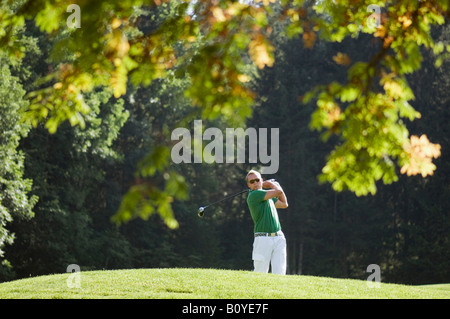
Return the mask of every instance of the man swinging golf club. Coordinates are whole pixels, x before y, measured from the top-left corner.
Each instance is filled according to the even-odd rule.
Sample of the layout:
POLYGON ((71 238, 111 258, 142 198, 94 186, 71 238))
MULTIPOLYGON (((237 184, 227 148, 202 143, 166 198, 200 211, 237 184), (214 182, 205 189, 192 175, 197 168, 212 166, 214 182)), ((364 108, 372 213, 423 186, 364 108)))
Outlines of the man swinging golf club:
POLYGON ((279 183, 274 181, 263 181, 260 173, 254 170, 250 170, 246 177, 247 184, 250 189, 247 199, 248 206, 254 223, 254 238, 252 258, 254 262, 254 272, 260 272, 267 273, 269 269, 269 263, 272 268, 272 273, 286 275, 286 241, 279 222, 277 208, 288 208, 287 199, 279 183))

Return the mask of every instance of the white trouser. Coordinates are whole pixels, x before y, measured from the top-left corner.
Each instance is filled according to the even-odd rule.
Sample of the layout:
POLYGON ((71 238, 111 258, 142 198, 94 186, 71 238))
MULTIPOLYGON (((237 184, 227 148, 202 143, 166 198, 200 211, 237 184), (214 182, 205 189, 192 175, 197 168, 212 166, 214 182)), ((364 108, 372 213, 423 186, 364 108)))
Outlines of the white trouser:
POLYGON ((286 240, 283 234, 280 235, 272 237, 260 236, 254 238, 252 258, 254 262, 254 271, 259 272, 268 273, 269 269, 269 264, 271 264, 271 269, 273 274, 277 274, 286 275, 286 240))

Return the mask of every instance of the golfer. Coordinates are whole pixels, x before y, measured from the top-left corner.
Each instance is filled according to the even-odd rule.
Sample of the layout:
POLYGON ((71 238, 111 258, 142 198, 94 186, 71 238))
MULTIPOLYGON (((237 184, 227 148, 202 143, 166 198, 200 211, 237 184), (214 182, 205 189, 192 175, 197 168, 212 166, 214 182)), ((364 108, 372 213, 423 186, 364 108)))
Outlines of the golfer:
POLYGON ((286 241, 279 222, 277 208, 288 208, 287 199, 279 183, 272 181, 263 181, 260 173, 254 170, 250 170, 246 177, 247 184, 250 189, 247 199, 248 206, 254 223, 254 238, 252 258, 254 262, 254 271, 259 272, 268 273, 269 269, 269 264, 271 264, 272 273, 286 275, 286 241))

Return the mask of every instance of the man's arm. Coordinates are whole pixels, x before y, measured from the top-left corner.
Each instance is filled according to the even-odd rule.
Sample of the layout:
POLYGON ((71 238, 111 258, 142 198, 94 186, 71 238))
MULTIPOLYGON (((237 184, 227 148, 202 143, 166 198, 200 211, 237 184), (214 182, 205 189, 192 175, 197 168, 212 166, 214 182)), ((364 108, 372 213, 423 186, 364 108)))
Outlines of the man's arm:
POLYGON ((266 193, 264 200, 267 200, 276 197, 278 197, 278 199, 275 203, 275 207, 278 208, 287 208, 288 206, 287 198, 284 193, 284 192, 278 182, 274 182, 266 181, 262 184, 264 188, 271 188, 266 193))

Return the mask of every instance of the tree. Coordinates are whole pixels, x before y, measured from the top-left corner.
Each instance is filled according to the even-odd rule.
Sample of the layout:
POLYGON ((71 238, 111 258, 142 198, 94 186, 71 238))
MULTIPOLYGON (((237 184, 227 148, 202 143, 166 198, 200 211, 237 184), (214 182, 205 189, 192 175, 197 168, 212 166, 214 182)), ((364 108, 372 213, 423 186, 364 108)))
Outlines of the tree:
MULTIPOLYGON (((444 282, 448 281, 447 261, 444 261, 445 251, 449 249, 446 231, 449 227, 447 183, 449 175, 445 161, 448 144, 446 120, 448 116, 448 60, 436 69, 434 53, 422 51, 424 58, 422 71, 407 76, 416 99, 410 103, 422 114, 423 120, 405 123, 411 133, 430 132, 430 137, 442 143, 442 158, 437 159, 437 174, 425 178, 400 176, 398 182, 390 186, 377 182, 378 192, 373 196, 358 197, 348 191, 332 192, 328 186, 318 184, 315 176, 319 174, 326 153, 336 142, 336 136, 331 136, 325 144, 318 143, 319 133, 308 129, 309 120, 315 109, 313 102, 305 104, 299 98, 312 88, 328 81, 345 81, 347 68, 337 63, 335 58, 339 51, 354 59, 363 60, 379 45, 368 35, 361 35, 335 44, 318 39, 313 50, 307 49, 298 36, 289 40, 273 34, 277 41, 274 66, 261 71, 253 89, 257 92, 256 107, 248 125, 252 127, 280 127, 280 170, 276 175, 289 199, 289 208, 279 214, 283 230, 287 237, 289 273, 367 279, 366 269, 370 263, 380 264, 383 281, 413 284, 444 282)), ((448 44, 448 26, 435 28, 432 33, 435 40, 448 44)))
POLYGON ((25 162, 26 166, 25 174, 34 181, 32 193, 40 198, 34 207, 34 218, 30 220, 14 220, 9 227, 18 234, 14 244, 5 250, 18 276, 38 275, 64 271, 69 264, 76 263, 88 268, 117 267, 128 267, 127 244, 116 228, 108 223, 100 226, 96 223, 101 214, 112 214, 105 206, 106 198, 105 169, 120 157, 112 148, 112 144, 128 116, 127 112, 123 110, 123 101, 112 100, 109 92, 90 92, 88 100, 92 111, 85 116, 85 129, 70 127, 67 122, 61 125, 59 134, 51 134, 41 126, 34 129, 21 142, 21 148, 26 156, 25 162), (111 261, 111 255, 116 257, 111 261))
POLYGON ((14 238, 14 234, 9 231, 7 227, 10 222, 14 219, 23 219, 28 220, 34 215, 33 209, 38 197, 29 195, 32 185, 32 180, 23 177, 24 173, 24 153, 18 150, 20 139, 27 135, 30 127, 21 123, 20 112, 27 106, 27 102, 24 98, 25 92, 21 86, 18 78, 11 75, 9 67, 0 56, 0 77, 2 80, 0 84, 0 183, 0 255, 1 259, 0 268, 0 280, 8 279, 11 275, 9 270, 10 266, 8 260, 4 259, 4 246, 13 242, 14 238))
MULTIPOLYGON (((336 55, 336 62, 349 65, 347 82, 341 83, 336 81, 316 88, 304 96, 305 103, 317 98, 317 108, 310 123, 312 128, 325 131, 324 138, 336 134, 341 140, 330 154, 322 171, 321 180, 331 182, 336 191, 348 189, 360 195, 376 192, 376 180, 390 183, 398 179, 395 168, 401 166, 401 173, 431 175, 435 168, 432 159, 440 155, 439 145, 431 143, 426 136, 410 136, 402 118, 414 119, 420 116, 409 103, 413 96, 405 76, 420 68, 421 46, 432 49, 436 55, 450 50, 450 46, 434 42, 430 35, 430 26, 444 23, 450 14, 447 0, 419 1, 360 1, 346 0, 337 2, 319 1, 265 1, 245 2, 221 0, 215 1, 131 1, 83 3, 79 5, 81 28, 69 30, 66 21, 68 0, 51 3, 43 1, 10 1, 12 10, 1 8, 2 50, 11 57, 23 55, 23 51, 15 42, 26 19, 33 19, 41 29, 57 38, 52 55, 59 64, 55 71, 49 74, 43 87, 28 94, 30 105, 25 117, 34 125, 43 120, 49 132, 56 132, 58 125, 68 119, 72 125, 84 125, 83 114, 90 112, 83 95, 100 86, 108 87, 116 98, 125 94, 128 80, 134 85, 148 85, 152 80, 165 76, 168 69, 185 64, 181 71, 189 73, 191 81, 185 93, 197 105, 201 107, 203 117, 212 119, 220 115, 240 123, 251 114, 251 104, 255 96, 248 86, 249 75, 244 73, 247 56, 259 68, 272 65, 274 48, 267 37, 273 32, 273 21, 280 19, 285 21, 284 27, 288 36, 301 35, 306 47, 313 47, 318 36, 327 41, 339 42, 348 37, 355 37, 362 33, 370 34, 379 40, 379 50, 367 61, 353 63, 345 54, 336 55), (140 16, 146 11, 160 8, 169 8, 177 13, 145 30, 139 28, 140 16), (375 6, 384 12, 368 14, 367 8, 375 6), (380 23, 368 23, 371 18, 380 23)), ((137 202, 131 198, 139 188, 149 199, 146 208, 159 213, 169 225, 176 226, 170 203, 173 197, 183 198, 184 179, 173 171, 167 171, 168 146, 164 145, 157 149, 159 156, 151 156, 146 171, 168 173, 172 178, 162 187, 137 186, 125 198, 121 218, 126 220, 131 216, 129 204, 137 202)))

